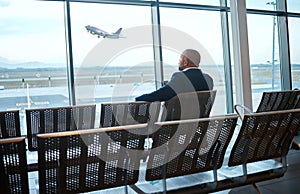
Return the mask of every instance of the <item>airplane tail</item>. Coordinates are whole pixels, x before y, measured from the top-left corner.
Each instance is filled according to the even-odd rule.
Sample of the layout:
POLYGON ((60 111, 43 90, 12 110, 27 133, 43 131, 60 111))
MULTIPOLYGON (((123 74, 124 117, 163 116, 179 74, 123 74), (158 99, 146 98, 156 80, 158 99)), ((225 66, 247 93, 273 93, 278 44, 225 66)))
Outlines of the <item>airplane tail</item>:
POLYGON ((120 28, 113 34, 120 34, 122 30, 122 28, 120 28))

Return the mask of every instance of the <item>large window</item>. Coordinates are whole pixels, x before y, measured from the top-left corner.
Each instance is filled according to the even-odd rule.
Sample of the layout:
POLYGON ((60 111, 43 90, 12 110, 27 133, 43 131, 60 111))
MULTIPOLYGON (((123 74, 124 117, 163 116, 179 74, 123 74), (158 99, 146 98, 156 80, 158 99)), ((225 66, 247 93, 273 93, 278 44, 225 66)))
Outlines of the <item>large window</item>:
POLYGON ((207 11, 183 9, 160 8, 161 16, 161 26, 169 26, 162 31, 162 45, 167 47, 163 49, 164 72, 164 77, 167 81, 175 71, 178 71, 178 61, 181 53, 184 49, 191 48, 199 50, 201 57, 200 67, 202 71, 209 74, 214 80, 214 88, 217 92, 215 103, 213 107, 212 114, 226 114, 226 97, 225 93, 224 70, 222 40, 222 34, 220 16, 220 12, 216 11, 207 11), (174 16, 176 16, 176 20, 174 20, 174 16))
MULTIPOLYGON (((63 3, 59 2, 26 1, 12 0, 8 0, 0 2, 0 27, 1 25, 0 40, 0 107, 1 110, 15 109, 20 109, 22 122, 24 117, 24 109, 28 108, 45 107, 51 107, 69 105, 67 86, 65 47, 63 3)), ((22 126, 22 133, 24 133, 24 126, 22 126)))
POLYGON ((289 24, 289 31, 290 51, 291 62, 292 74, 292 88, 296 88, 300 89, 300 55, 299 57, 300 47, 299 35, 300 27, 300 18, 289 18, 288 22, 289 24))
POLYGON ((115 5, 87 3, 71 3, 70 9, 71 11, 71 22, 72 36, 73 54, 75 73, 76 91, 76 98, 77 104, 82 103, 97 103, 115 101, 133 101, 135 96, 155 90, 155 84, 153 46, 151 20, 151 10, 150 6, 115 5), (119 37, 115 38, 95 33, 99 29, 110 33, 114 33, 122 27, 119 37), (88 31, 87 26, 95 27, 96 31, 88 31))
MULTIPOLYGON (((176 1, 166 0, 157 1, 159 9, 155 10, 151 1, 127 1, 115 1, 111 4, 93 1, 88 3, 70 1, 70 24, 66 18, 66 2, 60 0, 46 1, 29 0, 25 1, 15 0, 0 1, 0 24, 1 28, 0 37, 0 97, 2 110, 13 109, 20 109, 23 115, 25 108, 62 106, 70 104, 69 95, 68 81, 75 80, 74 95, 76 99, 76 104, 91 104, 112 101, 131 101, 138 95, 154 91, 158 85, 155 81, 161 81, 161 76, 167 82, 173 73, 178 70, 178 61, 180 54, 185 48, 198 48, 202 56, 201 69, 213 77, 217 94, 212 114, 227 114, 226 104, 227 100, 232 98, 230 89, 235 87, 228 87, 229 77, 225 80, 225 76, 235 72, 224 72, 224 67, 230 70, 230 48, 226 43, 237 37, 229 37, 221 21, 220 2, 225 3, 225 1, 214 0, 210 1, 204 0, 176 1), (114 38, 88 31, 87 26, 92 26, 112 34, 121 29, 120 37, 114 38), (161 37, 163 67, 162 72, 158 62, 159 47, 153 47, 158 41, 161 37), (161 36, 159 38, 155 26, 158 20, 156 11, 160 14, 161 36), (66 61, 71 61, 70 66, 74 72, 74 77, 67 73, 66 61), (71 54, 73 61, 66 57, 66 53, 71 54), (66 37, 66 31, 71 33, 66 37)), ((278 27, 277 18, 282 16, 273 16, 278 2, 282 8, 282 0, 245 0, 247 11, 248 35, 250 56, 253 109, 257 106, 263 91, 274 90, 280 90, 287 86, 281 84, 280 56, 284 59, 286 55, 280 55, 279 45, 280 36, 285 36, 278 33, 278 27)), ((288 21, 293 88, 300 88, 298 72, 300 61, 297 55, 299 48, 297 42, 299 22, 298 20, 299 8, 297 0, 286 0, 287 8, 290 17, 288 21)))
POLYGON ((287 11, 289 12, 293 12, 300 13, 300 4, 298 0, 286 0, 287 2, 287 11))
POLYGON ((280 73, 280 66, 278 37, 276 19, 272 16, 260 15, 248 14, 247 17, 248 27, 249 49, 250 60, 251 70, 251 81, 253 102, 253 106, 254 110, 255 110, 260 100, 263 91, 277 90, 281 90, 280 73))
MULTIPOLYGON (((273 11, 274 9, 275 4, 276 6, 276 0, 246 0, 246 3, 247 9, 255 9, 266 10, 273 11)), ((279 0, 281 1, 283 0, 279 0)))
POLYGON ((220 4, 220 0, 160 0, 160 2, 171 2, 180 3, 191 4, 206 5, 210 5, 219 6, 220 4))

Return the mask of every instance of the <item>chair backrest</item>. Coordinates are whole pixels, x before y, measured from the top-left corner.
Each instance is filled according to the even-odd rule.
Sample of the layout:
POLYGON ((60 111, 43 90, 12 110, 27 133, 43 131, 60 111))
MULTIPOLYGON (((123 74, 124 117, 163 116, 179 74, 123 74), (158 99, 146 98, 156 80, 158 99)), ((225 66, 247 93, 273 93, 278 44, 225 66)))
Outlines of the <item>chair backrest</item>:
POLYGON ((287 91, 279 91, 263 92, 263 94, 259 105, 256 111, 257 112, 263 112, 274 111, 283 110, 294 109, 296 105, 299 100, 300 92, 300 90, 289 90, 287 91))
POLYGON ((25 141, 25 137, 16 137, 13 138, 0 139, 0 178, 1 184, 0 193, 23 194, 28 194, 29 192, 28 180, 27 167, 26 148, 25 141))
POLYGON ((180 121, 175 121, 156 123, 155 125, 157 129, 152 135, 153 141, 152 147, 150 153, 146 174, 146 180, 151 181, 165 178, 191 174, 211 170, 216 170, 222 166, 223 161, 226 149, 234 132, 237 120, 237 115, 220 117, 196 119, 180 121), (162 169, 165 164, 165 173, 162 169))
MULTIPOLYGON (((293 108, 297 108, 295 109, 300 108, 300 92, 299 92, 296 100, 295 107, 293 108)), ((294 89, 295 90, 297 90, 300 91, 298 89, 294 89)))
POLYGON ((187 93, 183 93, 179 94, 176 96, 165 102, 162 117, 162 121, 181 120, 187 119, 204 118, 209 117, 215 98, 216 94, 216 90, 209 90, 205 91, 200 91, 187 93))
POLYGON ((101 104, 100 121, 100 127, 111 127, 118 126, 129 125, 152 122, 153 123, 157 121, 159 115, 160 107, 160 102, 150 102, 139 101, 135 102, 123 102, 103 103, 101 104))
POLYGON ((21 136, 20 125, 19 110, 13 110, 9 111, 1 111, 0 114, 0 138, 19 137, 21 136))
POLYGON ((275 111, 269 112, 248 114, 244 115, 244 117, 240 131, 231 152, 228 164, 230 166, 234 166, 239 165, 250 162, 254 162, 286 156, 296 131, 300 126, 300 109, 292 109, 294 110, 275 111))
POLYGON ((70 131, 84 129, 89 129, 94 128, 95 122, 95 111, 96 105, 79 105, 77 106, 55 107, 48 108, 30 109, 26 109, 26 119, 28 142, 28 146, 29 150, 33 151, 37 150, 37 144, 36 135, 42 133, 47 133, 65 131, 70 131))
POLYGON ((209 74, 203 73, 203 75, 205 79, 208 86, 209 90, 213 90, 214 84, 213 79, 209 74))
POLYGON ((86 130, 75 131, 45 134, 38 134, 39 183, 40 193, 79 193, 128 185, 133 184, 138 181, 141 152, 143 148, 145 136, 138 134, 147 128, 147 124, 140 124, 134 125, 86 130))

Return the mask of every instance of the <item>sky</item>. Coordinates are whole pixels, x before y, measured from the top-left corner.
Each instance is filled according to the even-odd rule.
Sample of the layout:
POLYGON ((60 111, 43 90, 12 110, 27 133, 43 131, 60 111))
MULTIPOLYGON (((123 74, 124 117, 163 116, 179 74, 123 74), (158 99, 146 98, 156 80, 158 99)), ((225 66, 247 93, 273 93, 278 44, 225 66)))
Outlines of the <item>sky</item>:
MULTIPOLYGON (((0 0, 0 60, 7 59, 11 61, 18 62, 38 61, 50 63, 66 63, 65 55, 66 51, 65 42, 64 19, 64 3, 60 2, 48 2, 29 0, 0 0)), ((71 13, 74 62, 77 64, 81 64, 90 51, 104 40, 91 35, 85 30, 84 26, 89 25, 93 25, 109 32, 115 32, 120 26, 125 29, 123 33, 128 29, 151 24, 151 15, 149 7, 141 7, 97 4, 89 3, 71 3, 71 13), (125 8, 126 14, 123 13, 125 8)), ((196 39, 200 44, 204 46, 212 58, 214 63, 219 64, 223 63, 220 21, 219 12, 214 12, 161 8, 161 24, 171 27, 183 32, 196 39), (178 16, 174 21, 174 15, 178 16)), ((272 47, 272 16, 257 16, 249 15, 248 20, 248 31, 251 33, 249 37, 250 47, 250 63, 265 63, 270 60, 272 47), (264 43, 264 49, 260 48, 262 43, 264 43)), ((123 56, 125 60, 130 60, 134 56, 142 60, 147 60, 153 56, 153 54, 147 54, 146 50, 151 48, 135 48, 129 52, 125 52, 123 56)), ((291 23, 290 38, 294 42, 298 42, 298 33, 300 29, 300 19, 293 18, 290 22, 291 23)), ((272 10, 272 6, 265 4, 270 1, 254 0, 247 0, 247 8, 253 8, 262 7, 266 9, 272 10)), ((300 63, 300 56, 297 54, 300 49, 299 43, 292 43, 291 50, 292 61, 300 63)), ((166 49, 164 59, 171 64, 177 63, 178 53, 171 53, 174 51, 166 49)), ((299 0, 288 0, 288 9, 300 11, 300 5, 299 0)), ((204 0, 198 2, 203 3, 209 2, 213 5, 217 5, 219 0, 208 1, 204 0)), ((180 37, 175 37, 173 42, 182 41, 180 37)), ((196 0, 184 1, 192 4, 196 0)), ((178 0, 176 2, 184 2, 178 0)))
POLYGON ((1 46, 0 47, 0 56, 13 61, 21 61, 26 62, 30 61, 55 62, 62 62, 62 53, 65 53, 64 42, 65 42, 63 25, 63 6, 56 6, 50 2, 46 2, 27 0, 2 0, 0 3, 0 26, 1 30, 0 35, 1 46))

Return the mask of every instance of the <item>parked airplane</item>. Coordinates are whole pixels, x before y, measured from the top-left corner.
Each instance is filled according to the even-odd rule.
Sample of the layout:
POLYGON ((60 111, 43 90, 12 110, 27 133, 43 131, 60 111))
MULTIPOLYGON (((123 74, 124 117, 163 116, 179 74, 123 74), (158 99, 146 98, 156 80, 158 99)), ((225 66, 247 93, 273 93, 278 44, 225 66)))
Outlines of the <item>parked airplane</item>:
POLYGON ((86 28, 86 30, 92 34, 95 35, 97 35, 99 39, 102 35, 103 38, 106 38, 117 39, 121 37, 120 34, 122 30, 122 28, 119 28, 116 32, 112 33, 109 33, 105 31, 93 26, 88 25, 84 27, 86 28))

